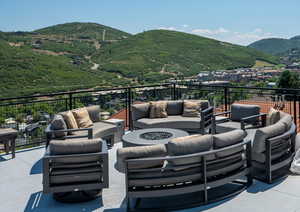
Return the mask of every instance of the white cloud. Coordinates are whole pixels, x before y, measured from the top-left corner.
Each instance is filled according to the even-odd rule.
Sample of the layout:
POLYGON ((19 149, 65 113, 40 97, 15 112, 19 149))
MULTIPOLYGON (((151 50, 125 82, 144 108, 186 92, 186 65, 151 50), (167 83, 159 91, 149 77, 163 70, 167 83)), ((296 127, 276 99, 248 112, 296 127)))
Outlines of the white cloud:
POLYGON ((219 28, 215 30, 211 29, 194 29, 191 31, 192 33, 201 35, 206 36, 204 35, 211 36, 218 35, 224 33, 226 33, 230 32, 230 31, 222 27, 219 28))
POLYGON ((173 27, 160 27, 159 29, 171 30, 180 31, 184 32, 198 35, 214 39, 226 42, 228 42, 241 45, 248 45, 251 43, 255 42, 255 41, 267 38, 274 37, 273 33, 267 32, 263 29, 259 28, 254 28, 253 30, 249 30, 249 32, 243 32, 232 30, 230 30, 224 27, 220 27, 216 29, 202 28, 191 28, 189 25, 185 24, 184 25, 176 27, 172 26, 173 27))
POLYGON ((165 30, 169 30, 178 31, 176 27, 160 27, 157 29, 165 30))

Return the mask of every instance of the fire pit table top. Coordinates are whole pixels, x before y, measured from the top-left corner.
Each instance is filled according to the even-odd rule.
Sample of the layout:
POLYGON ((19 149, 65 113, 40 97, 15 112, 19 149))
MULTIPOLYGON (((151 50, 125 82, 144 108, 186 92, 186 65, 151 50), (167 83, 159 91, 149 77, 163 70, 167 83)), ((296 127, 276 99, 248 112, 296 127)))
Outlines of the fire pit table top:
POLYGON ((188 132, 182 130, 167 128, 151 128, 147 129, 142 129, 133 131, 126 134, 122 136, 123 147, 144 146, 148 146, 158 144, 166 144, 171 140, 175 138, 186 136, 190 135, 189 134, 188 132))

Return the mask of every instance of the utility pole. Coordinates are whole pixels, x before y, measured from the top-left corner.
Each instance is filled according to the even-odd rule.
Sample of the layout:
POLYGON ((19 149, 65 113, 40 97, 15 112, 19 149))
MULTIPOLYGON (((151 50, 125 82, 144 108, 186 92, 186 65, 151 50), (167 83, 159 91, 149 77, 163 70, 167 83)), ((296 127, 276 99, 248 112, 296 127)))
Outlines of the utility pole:
POLYGON ((105 41, 105 36, 106 32, 105 28, 103 31, 102 40, 105 41))

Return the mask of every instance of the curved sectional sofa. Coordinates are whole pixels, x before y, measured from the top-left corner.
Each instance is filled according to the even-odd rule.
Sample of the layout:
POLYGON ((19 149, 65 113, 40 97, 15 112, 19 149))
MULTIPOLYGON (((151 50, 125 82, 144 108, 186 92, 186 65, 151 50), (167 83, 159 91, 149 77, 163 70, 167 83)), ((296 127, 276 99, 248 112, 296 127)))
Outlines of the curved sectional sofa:
POLYGON ((160 197, 199 192, 203 199, 194 204, 188 202, 175 206, 175 208, 184 208, 204 204, 222 199, 236 194, 252 184, 251 163, 251 142, 244 140, 246 133, 242 130, 235 130, 230 132, 217 135, 194 135, 185 137, 183 141, 171 141, 166 145, 158 145, 142 147, 131 147, 118 149, 117 154, 117 166, 119 170, 125 172, 126 178, 127 191, 126 195, 129 209, 131 208, 130 203, 130 199, 135 198, 139 199, 141 198, 160 197), (220 188, 222 186, 230 183, 234 182, 240 186, 234 190, 226 193, 218 197, 213 196, 209 191, 220 188))

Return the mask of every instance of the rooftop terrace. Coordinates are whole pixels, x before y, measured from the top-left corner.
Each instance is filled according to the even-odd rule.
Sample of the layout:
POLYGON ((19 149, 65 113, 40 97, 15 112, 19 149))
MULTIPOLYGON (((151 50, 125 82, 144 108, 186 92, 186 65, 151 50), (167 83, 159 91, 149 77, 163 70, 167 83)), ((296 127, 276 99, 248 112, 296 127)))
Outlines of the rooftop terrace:
MULTIPOLYGON (((46 195, 42 193, 42 179, 41 158, 44 152, 44 146, 17 152, 15 159, 11 159, 11 155, 0 155, 0 168, 1 172, 0 179, 1 205, 1 211, 12 211, 16 212, 21 211, 29 212, 48 211, 102 211, 111 212, 126 211, 124 198, 125 192, 125 179, 124 175, 119 173, 114 167, 116 159, 116 149, 121 146, 119 142, 113 149, 109 150, 109 169, 110 183, 109 188, 104 190, 101 199, 97 199, 89 202, 72 204, 65 204, 57 202, 53 199, 51 195, 46 195)), ((295 212, 300 210, 299 202, 300 200, 300 176, 289 176, 289 177, 271 185, 265 184, 254 180, 254 184, 246 190, 233 198, 212 204, 196 208, 181 210, 186 212, 201 211, 228 212, 228 211, 259 212, 264 212, 268 211, 273 212, 295 212)), ((140 204, 153 204, 153 200, 157 204, 162 204, 161 199, 156 199, 149 201, 140 204)))

